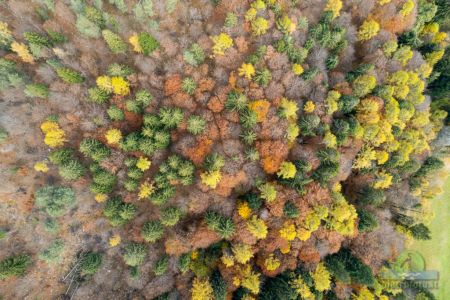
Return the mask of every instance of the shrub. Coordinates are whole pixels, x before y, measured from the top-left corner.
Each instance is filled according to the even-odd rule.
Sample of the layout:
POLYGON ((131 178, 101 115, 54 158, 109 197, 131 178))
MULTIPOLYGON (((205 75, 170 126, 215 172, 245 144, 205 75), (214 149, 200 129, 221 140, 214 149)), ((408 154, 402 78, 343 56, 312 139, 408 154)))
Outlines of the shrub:
POLYGON ((7 131, 4 128, 0 127, 0 144, 4 142, 8 137, 9 136, 7 131))
POLYGON ((206 122, 202 117, 194 115, 193 115, 189 117, 187 124, 187 130, 188 132, 193 134, 196 135, 200 134, 205 130, 206 122))
POLYGON ((24 92, 29 97, 31 97, 48 98, 49 94, 49 90, 47 86, 44 84, 35 83, 26 85, 24 92))
POLYGON ((168 207, 161 212, 161 223, 166 226, 171 226, 169 227, 176 225, 180 219, 182 214, 181 210, 175 207, 168 207))
POLYGON ((145 32, 143 32, 138 35, 138 39, 140 47, 142 48, 143 52, 144 55, 148 55, 150 54, 158 48, 159 48, 159 44, 158 42, 154 37, 149 34, 145 32))
POLYGON ((166 254, 165 254, 157 261, 153 269, 153 271, 156 276, 160 276, 164 274, 167 271, 169 263, 169 256, 166 254))
POLYGON ((35 203, 37 207, 45 210, 49 215, 53 217, 57 217, 61 216, 69 209, 75 205, 75 194, 72 189, 67 187, 63 187, 51 186, 47 185, 37 190, 35 196, 35 203))
POLYGON ((96 273, 100 267, 102 263, 102 257, 100 253, 92 252, 88 252, 82 256, 80 264, 80 273, 85 276, 86 275, 92 275, 96 273))
POLYGON ((110 50, 115 54, 122 54, 126 52, 127 48, 127 44, 122 40, 120 36, 110 30, 106 29, 102 31, 102 35, 110 50))
POLYGON ((31 259, 29 255, 21 254, 23 255, 11 256, 10 256, 0 261, 0 280, 4 280, 10 277, 15 276, 22 276, 26 271, 31 263, 31 259))
POLYGON ((65 82, 71 84, 79 84, 83 82, 84 82, 84 78, 81 74, 74 70, 69 68, 64 67, 56 68, 56 72, 59 78, 60 78, 65 82))
POLYGON ((147 254, 147 249, 145 245, 137 243, 131 243, 125 247, 125 252, 123 256, 123 258, 126 264, 132 267, 135 267, 141 265, 144 261, 147 254))
POLYGON ((64 243, 63 241, 58 239, 58 240, 53 241, 48 248, 43 251, 39 254, 39 259, 44 260, 46 263, 51 264, 58 262, 59 262, 61 253, 63 251, 64 247, 64 243))
POLYGON ((361 232, 370 232, 374 230, 378 227, 378 221, 375 215, 366 210, 362 209, 358 209, 360 210, 357 210, 358 216, 359 217, 358 230, 361 232))
POLYGON ((156 241, 162 237, 164 233, 164 228, 161 222, 159 221, 149 221, 143 225, 141 232, 141 235, 144 240, 148 242, 152 242, 152 243, 156 241))

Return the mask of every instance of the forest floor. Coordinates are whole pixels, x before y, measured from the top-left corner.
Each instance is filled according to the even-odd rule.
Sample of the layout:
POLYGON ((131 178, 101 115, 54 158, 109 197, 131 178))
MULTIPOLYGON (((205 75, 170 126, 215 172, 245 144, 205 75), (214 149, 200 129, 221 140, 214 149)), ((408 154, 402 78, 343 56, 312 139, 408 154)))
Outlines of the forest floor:
MULTIPOLYGON (((433 291, 437 298, 438 299, 449 299, 450 295, 450 235, 448 231, 450 227, 450 175, 446 180, 443 186, 444 193, 443 193, 432 200, 433 211, 435 215, 430 227, 432 234, 432 239, 427 241, 415 241, 411 244, 410 249, 420 252, 426 260, 426 270, 439 270, 439 288, 433 291)), ((447 169, 450 169, 450 162, 448 159, 446 162, 447 169)))

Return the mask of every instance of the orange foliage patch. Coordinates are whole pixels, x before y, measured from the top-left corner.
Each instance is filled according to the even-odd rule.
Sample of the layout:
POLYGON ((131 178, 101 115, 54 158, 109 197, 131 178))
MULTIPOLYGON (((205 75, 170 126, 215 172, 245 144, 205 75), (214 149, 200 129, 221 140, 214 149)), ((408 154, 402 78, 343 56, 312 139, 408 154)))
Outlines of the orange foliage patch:
POLYGON ((260 154, 261 158, 262 158, 260 162, 265 172, 269 174, 273 174, 278 171, 282 162, 287 158, 288 154, 288 146, 283 141, 277 140, 268 140, 262 141, 257 143, 256 146, 260 154))
POLYGON ((188 149, 185 154, 196 166, 200 166, 203 162, 207 154, 211 151, 212 145, 212 140, 204 136, 198 139, 198 144, 193 147, 188 149))
POLYGON ((166 97, 167 96, 172 95, 180 91, 181 91, 182 81, 181 75, 177 74, 176 74, 169 76, 166 81, 164 87, 166 97))
POLYGON ((164 243, 165 247, 165 251, 168 255, 172 255, 179 256, 182 254, 189 252, 191 249, 188 242, 184 237, 177 235, 178 236, 173 236, 168 238, 164 243))
POLYGON ((256 100, 258 101, 254 101, 249 104, 249 109, 255 112, 257 115, 258 122, 263 122, 265 119, 270 107, 270 102, 269 102, 265 100, 256 100))
POLYGON ((212 91, 215 85, 215 81, 211 78, 200 79, 198 86, 198 90, 202 92, 211 91, 212 91))
POLYGON ((209 109, 214 112, 217 113, 221 112, 224 108, 224 101, 219 98, 218 96, 213 96, 209 101, 207 105, 208 109, 209 109))

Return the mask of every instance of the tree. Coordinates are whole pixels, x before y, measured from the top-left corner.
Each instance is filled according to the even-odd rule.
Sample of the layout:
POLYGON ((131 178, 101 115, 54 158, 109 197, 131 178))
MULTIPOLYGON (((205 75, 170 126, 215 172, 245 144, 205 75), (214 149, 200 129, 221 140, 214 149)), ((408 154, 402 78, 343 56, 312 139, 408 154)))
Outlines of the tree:
POLYGON ((103 213, 107 219, 108 219, 112 226, 118 226, 123 225, 130 221, 134 216, 136 209, 133 204, 129 203, 124 203, 119 196, 111 196, 107 201, 103 209, 103 213))
POLYGON ((61 257, 61 254, 64 248, 64 243, 62 240, 58 239, 52 242, 48 247, 39 254, 39 259, 44 260, 46 263, 51 264, 55 263, 60 261, 61 257))
POLYGON ((80 266, 80 272, 82 275, 86 275, 88 276, 92 275, 96 273, 100 267, 102 263, 102 256, 100 253, 92 252, 88 252, 82 256, 80 266))
POLYGON ((17 41, 13 41, 11 44, 11 50, 17 54, 21 59, 23 61, 27 63, 33 64, 35 63, 34 58, 30 52, 28 48, 25 44, 16 42, 17 41))
POLYGON ((171 227, 172 226, 176 225, 180 219, 182 214, 181 210, 175 207, 169 207, 165 209, 164 209, 161 214, 161 222, 163 225, 171 227))
POLYGON ((197 85, 194 79, 190 77, 187 77, 183 80, 182 85, 182 90, 187 93, 187 94, 192 95, 197 87, 197 85))
POLYGON ((207 279, 200 279, 197 277, 195 277, 192 284, 191 293, 192 300, 212 300, 213 298, 213 292, 214 292, 211 286, 211 285, 207 279))
POLYGON ((311 276, 314 282, 314 286, 317 291, 321 292, 330 289, 331 285, 331 282, 330 273, 327 269, 324 263, 319 263, 314 272, 311 273, 311 276))
POLYGON ((15 276, 22 276, 26 271, 31 263, 31 259, 29 255, 23 254, 22 255, 10 256, 0 261, 0 280, 4 280, 10 277, 15 276))
POLYGON ((88 89, 88 98, 91 102, 99 104, 102 104, 108 102, 110 95, 107 91, 106 91, 97 87, 93 87, 88 89))
POLYGON ((386 200, 386 197, 383 191, 379 189, 376 189, 370 186, 365 186, 361 191, 358 198, 358 202, 364 205, 368 205, 379 206, 383 204, 386 200))
POLYGON ((202 64, 205 59, 205 57, 204 50, 198 44, 194 43, 195 44, 192 44, 190 48, 184 52, 183 57, 186 62, 194 66, 198 66, 198 65, 202 64))
POLYGON ((360 98, 365 96, 371 92, 375 87, 377 82, 375 77, 371 75, 362 75, 358 77, 357 77, 353 83, 352 85, 353 91, 353 95, 356 97, 360 98))
POLYGON ((252 64, 248 63, 243 63, 239 69, 238 68, 239 75, 249 80, 253 79, 252 78, 255 74, 255 70, 252 64))
POLYGON ((48 98, 49 94, 50 94, 49 91, 48 86, 44 84, 34 83, 32 84, 30 84, 26 85, 24 92, 29 97, 48 98))
POLYGON ((76 202, 75 194, 71 188, 67 187, 63 187, 53 186, 47 185, 37 190, 35 196, 35 203, 37 207, 45 210, 50 216, 54 217, 58 217, 63 215, 66 211, 74 206, 76 202))
POLYGON ((363 24, 359 27, 358 34, 358 40, 363 41, 369 40, 370 39, 377 35, 380 29, 380 25, 374 20, 365 20, 363 24))
POLYGON ((126 52, 127 48, 127 44, 122 40, 120 36, 110 30, 106 29, 102 31, 102 35, 110 50, 115 54, 123 54, 126 52))
POLYGON ((136 267, 142 264, 144 261, 147 254, 147 249, 145 245, 137 243, 131 243, 125 247, 125 253, 123 256, 123 258, 126 264, 132 267, 136 267))
POLYGON ((261 17, 256 17, 251 23, 251 25, 252 31, 255 36, 259 36, 264 34, 266 33, 269 26, 269 23, 265 18, 261 17))
POLYGON ((378 227, 378 221, 375 215, 368 211, 364 209, 358 209, 357 212, 359 218, 358 229, 361 232, 370 232, 374 230, 378 227))
POLYGON ((423 224, 424 223, 419 223, 408 228, 414 239, 419 240, 430 240, 431 238, 431 233, 428 227, 423 224))
POLYGON ((276 174, 280 177, 284 179, 287 179, 295 177, 296 171, 297 173, 296 167, 292 162, 286 161, 281 164, 281 165, 278 173, 276 174))
POLYGON ((247 228, 250 233, 256 238, 258 239, 262 239, 266 238, 268 231, 267 227, 265 223, 262 219, 258 219, 255 215, 251 219, 247 220, 247 228))
POLYGON ((143 225, 141 232, 141 235, 145 241, 153 243, 162 237, 164 233, 164 227, 160 221, 149 221, 143 225))
POLYGON ((56 69, 57 75, 65 82, 71 84, 79 84, 83 82, 84 82, 84 78, 81 74, 74 70, 69 68, 63 67, 61 67, 56 69))
POLYGON ((214 298, 216 300, 226 300, 227 292, 227 284, 225 280, 223 278, 219 270, 217 268, 212 274, 210 278, 211 288, 212 286, 214 298))
POLYGON ((187 125, 187 130, 188 132, 193 134, 196 135, 200 134, 205 130, 206 122, 202 117, 194 115, 191 115, 188 120, 187 125))
POLYGON ((157 261, 153 269, 153 271, 156 276, 160 276, 164 274, 167 271, 169 263, 169 256, 166 254, 165 254, 157 261))
POLYGON ((212 48, 213 53, 216 55, 224 55, 225 50, 226 50, 233 46, 233 40, 228 34, 224 33, 220 33, 220 34, 211 38, 214 44, 212 48))
POLYGON ((85 138, 80 144, 79 149, 81 153, 97 162, 99 162, 105 159, 110 156, 111 152, 111 150, 99 141, 95 139, 89 138, 85 138))
POLYGON ((238 263, 243 264, 247 263, 253 256, 253 253, 250 246, 246 244, 235 244, 234 246, 233 244, 232 250, 234 257, 238 263))
POLYGON ((351 278, 353 284, 360 284, 364 285, 371 286, 375 283, 375 279, 371 268, 363 263, 358 258, 353 255, 349 249, 342 248, 339 252, 331 256, 332 259, 336 259, 343 263, 347 271, 351 278))
POLYGON ((159 48, 159 44, 157 40, 152 36, 145 32, 143 32, 138 35, 138 38, 139 44, 142 49, 144 55, 149 55, 154 51, 159 48))

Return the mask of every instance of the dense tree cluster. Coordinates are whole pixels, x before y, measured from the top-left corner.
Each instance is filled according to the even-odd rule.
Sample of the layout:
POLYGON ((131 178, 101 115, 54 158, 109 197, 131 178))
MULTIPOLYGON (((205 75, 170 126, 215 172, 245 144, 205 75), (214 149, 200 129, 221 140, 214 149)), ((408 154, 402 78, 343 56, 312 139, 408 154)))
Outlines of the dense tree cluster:
MULTIPOLYGON (((52 151, 33 166, 36 171, 52 174, 55 165, 62 180, 80 186, 87 184, 108 228, 113 232, 102 249, 117 247, 133 281, 149 263, 151 280, 163 276, 174 276, 180 298, 205 299, 401 299, 405 293, 382 283, 379 264, 390 259, 398 249, 379 238, 382 232, 391 232, 397 238, 429 239, 432 233, 415 211, 423 209, 422 202, 436 194, 428 187, 431 174, 444 165, 432 148, 448 112, 448 39, 440 24, 448 23, 448 4, 438 0, 374 0, 360 8, 343 0, 316 1, 314 9, 300 1, 253 0, 243 4, 237 1, 200 1, 205 8, 188 10, 191 23, 179 40, 163 33, 169 29, 164 17, 173 16, 181 26, 185 20, 177 19, 190 4, 179 1, 72 0, 67 4, 33 0, 46 24, 40 30, 18 33, 0 20, 0 48, 5 57, 0 58, 0 92, 20 88, 28 98, 51 99, 62 93, 62 87, 79 91, 85 106, 103 110, 90 119, 75 122, 53 115, 41 122, 42 139, 52 151), (66 25, 50 30, 60 9, 72 15, 79 37, 68 34, 66 25), (94 54, 73 62, 80 41, 96 43, 94 54), (386 251, 363 257, 377 251, 370 245, 386 243, 386 251), (358 239, 367 240, 367 248, 362 251, 358 239), (400 200, 392 194, 397 190, 404 192, 400 200), (41 76, 44 68, 53 74, 41 76), (71 123, 80 131, 70 130, 71 123)), ((47 185, 36 190, 34 205, 56 219, 75 206, 75 191, 65 186, 47 185)), ((104 260, 112 259, 112 248, 107 255, 92 251, 79 256, 79 275, 87 280, 99 270, 104 260)), ((13 256, 0 262, 0 279, 24 274, 30 262, 29 256, 13 256)), ((64 241, 56 238, 38 257, 49 264, 59 262, 66 248, 64 241)), ((47 232, 59 233, 58 221, 48 218, 45 224, 47 232)), ((172 279, 161 293, 157 299, 168 299, 175 285, 172 279)), ((427 299, 432 299, 426 291, 415 291, 427 299)))

